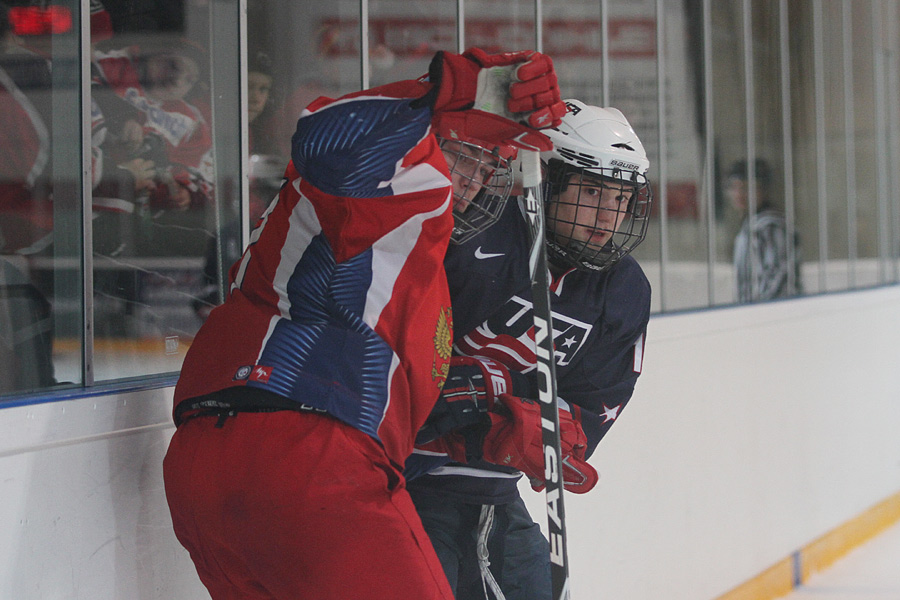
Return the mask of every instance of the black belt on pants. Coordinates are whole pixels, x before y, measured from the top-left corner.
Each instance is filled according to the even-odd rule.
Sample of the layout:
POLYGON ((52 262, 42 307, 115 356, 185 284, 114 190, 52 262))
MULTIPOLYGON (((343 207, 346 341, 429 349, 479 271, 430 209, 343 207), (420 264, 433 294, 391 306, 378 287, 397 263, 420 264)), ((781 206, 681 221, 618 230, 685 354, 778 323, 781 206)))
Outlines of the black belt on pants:
POLYGON ((273 412, 287 410, 302 412, 313 412, 328 415, 326 410, 294 401, 269 391, 251 387, 237 386, 227 388, 202 396, 183 401, 175 408, 174 419, 176 427, 193 418, 211 416, 219 417, 219 421, 216 426, 220 428, 228 417, 233 417, 242 412, 273 412))

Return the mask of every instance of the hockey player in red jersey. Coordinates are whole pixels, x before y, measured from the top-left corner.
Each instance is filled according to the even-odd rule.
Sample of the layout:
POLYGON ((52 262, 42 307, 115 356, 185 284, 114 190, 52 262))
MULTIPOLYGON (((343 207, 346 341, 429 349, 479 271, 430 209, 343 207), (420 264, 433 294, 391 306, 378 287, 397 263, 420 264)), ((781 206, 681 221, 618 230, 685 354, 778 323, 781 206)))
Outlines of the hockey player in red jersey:
POLYGON ((549 150, 549 140, 536 130, 556 124, 564 111, 550 58, 531 51, 493 55, 472 49, 464 54, 437 53, 426 79, 396 83, 333 100, 320 98, 303 111, 292 140, 292 158, 280 196, 263 214, 240 261, 232 267, 230 291, 225 303, 212 311, 187 354, 175 395, 176 430, 164 462, 166 492, 176 533, 214 599, 452 599, 452 593, 406 490, 401 470, 448 374, 453 326, 443 260, 449 239, 490 226, 500 210, 481 205, 506 189, 505 159, 514 147, 549 150))

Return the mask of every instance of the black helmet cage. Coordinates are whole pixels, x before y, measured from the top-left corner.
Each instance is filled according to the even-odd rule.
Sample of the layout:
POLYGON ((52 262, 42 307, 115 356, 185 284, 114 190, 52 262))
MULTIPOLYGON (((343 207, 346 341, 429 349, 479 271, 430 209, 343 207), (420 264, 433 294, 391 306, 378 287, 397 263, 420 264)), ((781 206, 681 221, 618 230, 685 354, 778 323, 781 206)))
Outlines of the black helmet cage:
POLYGON ((465 198, 473 185, 479 186, 479 190, 463 210, 458 209, 455 201, 453 209, 454 225, 451 239, 452 243, 461 244, 487 229, 498 220, 504 208, 513 184, 512 172, 509 160, 501 156, 496 148, 491 150, 475 144, 459 140, 450 140, 439 137, 440 146, 447 160, 450 173, 461 177, 464 182, 464 188, 461 195, 454 193, 455 198, 465 198), (457 150, 448 149, 447 141, 459 145, 457 150))
POLYGON ((652 199, 652 192, 646 176, 635 171, 627 171, 616 168, 578 168, 557 159, 549 160, 545 193, 546 211, 546 232, 548 257, 551 262, 562 267, 593 271, 607 270, 628 254, 644 240, 648 229, 652 199), (573 185, 580 188, 572 204, 576 209, 582 205, 581 187, 597 187, 598 183, 604 187, 620 188, 626 186, 634 189, 627 205, 611 208, 592 202, 591 207, 598 211, 610 211, 621 213, 612 221, 618 224, 609 239, 602 245, 576 239, 575 233, 576 225, 586 225, 564 219, 560 212, 560 195, 573 185), (585 175, 590 179, 584 183, 585 175))

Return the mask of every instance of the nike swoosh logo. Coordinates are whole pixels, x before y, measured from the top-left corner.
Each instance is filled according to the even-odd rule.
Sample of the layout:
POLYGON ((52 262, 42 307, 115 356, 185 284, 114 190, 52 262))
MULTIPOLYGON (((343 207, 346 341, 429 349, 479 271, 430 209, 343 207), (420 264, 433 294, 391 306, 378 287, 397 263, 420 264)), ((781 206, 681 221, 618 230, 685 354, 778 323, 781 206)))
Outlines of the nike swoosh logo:
POLYGON ((474 254, 475 258, 480 259, 486 259, 503 256, 503 253, 483 253, 480 245, 476 250, 474 254))

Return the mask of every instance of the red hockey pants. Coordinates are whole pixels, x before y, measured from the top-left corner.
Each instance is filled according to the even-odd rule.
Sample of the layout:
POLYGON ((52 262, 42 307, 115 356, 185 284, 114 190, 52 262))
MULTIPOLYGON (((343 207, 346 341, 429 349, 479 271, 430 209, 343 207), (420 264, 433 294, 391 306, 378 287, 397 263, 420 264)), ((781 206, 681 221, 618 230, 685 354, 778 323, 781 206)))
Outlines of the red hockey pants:
POLYGON ((399 474, 388 461, 380 445, 368 435, 326 416, 289 411, 266 413, 240 413, 217 428, 217 417, 197 417, 177 428, 163 463, 166 493, 177 538, 188 550, 200 577, 214 600, 306 600, 452 600, 453 596, 442 569, 399 474))

